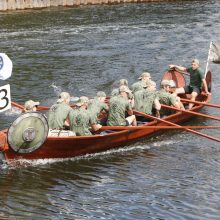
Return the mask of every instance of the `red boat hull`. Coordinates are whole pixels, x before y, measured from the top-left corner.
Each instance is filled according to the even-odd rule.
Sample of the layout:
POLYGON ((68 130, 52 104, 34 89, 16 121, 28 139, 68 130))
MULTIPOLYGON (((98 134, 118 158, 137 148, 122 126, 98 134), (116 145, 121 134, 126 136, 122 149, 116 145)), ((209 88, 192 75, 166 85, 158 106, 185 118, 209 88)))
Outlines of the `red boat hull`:
MULTIPOLYGON (((72 137, 48 137, 41 147, 33 152, 29 153, 18 153, 11 149, 7 141, 7 130, 0 131, 0 150, 6 161, 17 159, 35 159, 58 158, 67 158, 105 151, 112 148, 121 147, 133 143, 141 138, 146 138, 161 130, 153 127, 152 129, 140 129, 129 131, 127 130, 119 131, 103 135, 84 136, 72 137)), ((178 112, 163 119, 175 123, 180 123, 188 120, 193 117, 193 115, 185 112, 178 112)), ((211 99, 211 96, 200 95, 196 100, 207 102, 211 99)), ((160 126, 168 124, 156 121, 152 121, 145 126, 156 125, 160 126)), ((193 111, 199 111, 204 105, 198 105, 193 108, 193 111)), ((209 79, 211 82, 211 78, 209 74, 209 79)), ((187 98, 185 94, 183 98, 187 98)))

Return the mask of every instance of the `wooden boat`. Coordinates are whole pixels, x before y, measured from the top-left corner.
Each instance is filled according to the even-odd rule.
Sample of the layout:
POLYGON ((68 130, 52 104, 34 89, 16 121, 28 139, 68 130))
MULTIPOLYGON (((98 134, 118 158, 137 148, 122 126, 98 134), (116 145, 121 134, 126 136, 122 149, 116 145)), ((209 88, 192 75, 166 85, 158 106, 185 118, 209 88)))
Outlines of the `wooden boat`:
MULTIPOLYGON (((20 147, 16 146, 10 146, 9 138, 11 138, 8 129, 0 131, 0 152, 2 159, 8 161, 16 159, 31 159, 62 158, 68 158, 78 156, 105 151, 109 149, 121 147, 135 142, 141 138, 146 138, 150 135, 152 135, 161 130, 158 126, 167 125, 166 123, 157 120, 153 120, 146 125, 141 126, 153 126, 152 129, 121 130, 106 134, 98 134, 91 136, 58 137, 47 137, 44 142, 40 143, 40 144, 30 151, 26 151, 24 146, 24 151, 20 151, 20 147)), ((177 123, 183 122, 190 119, 194 115, 184 112, 175 112, 177 113, 168 116, 162 119, 170 122, 177 123)), ((176 83, 177 87, 181 87, 185 85, 185 79, 183 75, 175 71, 169 71, 165 73, 163 79, 173 79, 176 83)), ((209 102, 212 96, 207 96, 202 93, 198 96, 197 100, 203 102, 209 102)), ((208 72, 206 79, 210 91, 211 89, 211 72, 208 72)), ((192 110, 195 112, 199 111, 204 105, 195 105, 192 110)), ((182 97, 187 99, 189 96, 184 94, 182 97)))

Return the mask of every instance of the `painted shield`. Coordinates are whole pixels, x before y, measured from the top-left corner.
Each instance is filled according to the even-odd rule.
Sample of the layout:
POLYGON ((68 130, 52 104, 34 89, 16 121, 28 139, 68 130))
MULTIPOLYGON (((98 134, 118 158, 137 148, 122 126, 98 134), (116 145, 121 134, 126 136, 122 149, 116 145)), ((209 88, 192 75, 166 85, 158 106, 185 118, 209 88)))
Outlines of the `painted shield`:
POLYGON ((32 113, 27 113, 23 114, 14 121, 10 127, 8 131, 8 141, 9 145, 15 152, 20 153, 30 153, 34 151, 39 148, 44 143, 47 138, 49 128, 48 123, 46 117, 42 114, 35 112, 30 112, 32 113))

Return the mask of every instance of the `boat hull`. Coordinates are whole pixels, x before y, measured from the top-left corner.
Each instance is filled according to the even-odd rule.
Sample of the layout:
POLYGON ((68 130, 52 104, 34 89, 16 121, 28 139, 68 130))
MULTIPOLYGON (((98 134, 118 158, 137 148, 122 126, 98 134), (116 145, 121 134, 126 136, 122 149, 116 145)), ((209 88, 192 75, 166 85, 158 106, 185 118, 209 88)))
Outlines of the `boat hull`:
MULTIPOLYGON (((17 153, 11 149, 6 140, 4 146, 2 150, 3 157, 7 160, 22 159, 35 159, 58 158, 67 158, 79 156, 108 150, 113 148, 120 147, 131 144, 142 138, 146 138, 162 130, 158 128, 154 128, 150 129, 140 129, 129 131, 126 130, 114 132, 109 134, 101 135, 70 137, 48 137, 42 146, 38 149, 31 153, 17 153)), ((166 117, 166 120, 172 122, 176 123, 180 123, 188 120, 192 118, 192 114, 179 112, 170 116, 166 117)), ((147 126, 154 125, 162 126, 168 124, 154 121, 147 124, 147 126)), ((203 106, 198 106, 194 108, 194 111, 199 111, 203 106)), ((6 138, 7 131, 4 132, 6 138)))

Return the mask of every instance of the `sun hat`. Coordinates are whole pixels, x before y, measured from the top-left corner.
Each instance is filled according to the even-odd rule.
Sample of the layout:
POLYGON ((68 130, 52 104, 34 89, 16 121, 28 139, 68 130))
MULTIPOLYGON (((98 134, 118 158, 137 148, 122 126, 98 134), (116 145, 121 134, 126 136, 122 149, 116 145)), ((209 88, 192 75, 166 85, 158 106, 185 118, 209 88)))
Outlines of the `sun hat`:
POLYGON ((27 110, 32 110, 33 108, 34 107, 39 105, 40 103, 41 102, 36 102, 32 100, 27 100, 29 101, 26 101, 24 105, 26 111, 27 110))
POLYGON ((96 95, 98 97, 106 97, 106 93, 102 91, 98 91, 96 95))
POLYGON ((122 85, 128 86, 128 81, 125 79, 120 79, 119 82, 120 87, 122 85))
POLYGON ((81 106, 86 103, 89 103, 89 98, 85 96, 81 96, 76 104, 76 105, 80 107, 81 106))
POLYGON ((140 80, 144 77, 148 77, 151 78, 151 76, 149 72, 143 72, 138 79, 140 80))
POLYGON ((70 101, 70 94, 67 92, 61 92, 59 96, 59 100, 58 98, 57 103, 61 103, 64 102, 64 101, 69 99, 70 101))
POLYGON ((131 93, 131 90, 126 86, 124 85, 119 87, 119 92, 122 92, 131 93))
POLYGON ((168 86, 166 85, 170 86, 170 80, 162 80, 160 85, 162 86, 160 87, 166 86, 168 86))

